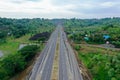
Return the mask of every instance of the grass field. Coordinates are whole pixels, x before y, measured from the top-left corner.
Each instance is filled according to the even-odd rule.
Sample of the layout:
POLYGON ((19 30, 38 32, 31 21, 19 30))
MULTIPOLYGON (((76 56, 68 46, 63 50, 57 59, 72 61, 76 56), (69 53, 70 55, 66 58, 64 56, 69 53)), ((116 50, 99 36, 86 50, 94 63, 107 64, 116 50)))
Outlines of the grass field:
POLYGON ((80 52, 83 53, 95 53, 100 54, 98 53, 103 54, 107 54, 114 55, 119 53, 120 51, 119 51, 112 49, 105 48, 99 47, 93 46, 95 45, 91 46, 93 45, 80 44, 81 47, 80 52))
POLYGON ((29 43, 31 42, 27 39, 29 39, 31 35, 30 34, 26 34, 26 35, 19 38, 15 39, 12 37, 8 37, 6 41, 7 41, 7 42, 0 45, 0 51, 2 51, 4 55, 11 54, 12 53, 16 53, 18 49, 20 44, 25 43, 29 43))
MULTIPOLYGON (((36 43, 36 41, 30 41, 29 38, 33 36, 35 34, 44 32, 49 31, 51 31, 55 29, 51 27, 47 29, 45 28, 47 27, 44 28, 40 29, 42 28, 38 29, 39 30, 35 33, 30 33, 23 36, 19 38, 17 38, 15 39, 14 37, 10 36, 9 38, 9 35, 6 39, 6 43, 0 44, 0 51, 2 51, 3 55, 11 54, 12 53, 16 53, 19 48, 20 44, 27 44, 32 43, 36 43)), ((42 44, 39 45, 44 46, 42 44)), ((37 44, 38 44, 38 43, 37 42, 37 44)))

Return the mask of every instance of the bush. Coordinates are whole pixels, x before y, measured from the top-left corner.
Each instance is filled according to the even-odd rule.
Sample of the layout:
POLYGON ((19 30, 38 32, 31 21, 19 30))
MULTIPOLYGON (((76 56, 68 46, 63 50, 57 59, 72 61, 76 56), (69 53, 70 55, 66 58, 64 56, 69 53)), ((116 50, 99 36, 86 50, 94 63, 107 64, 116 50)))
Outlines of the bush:
POLYGON ((29 45, 22 48, 22 49, 18 51, 25 59, 26 62, 27 60, 27 62, 32 59, 35 55, 39 48, 37 45, 29 45))
POLYGON ((0 44, 6 43, 6 39, 0 39, 0 44))
POLYGON ((36 45, 28 45, 30 46, 25 46, 25 47, 18 51, 18 53, 12 54, 9 55, 0 60, 0 80, 9 80, 9 78, 13 76, 24 69, 25 69, 26 66, 28 62, 29 61, 34 57, 39 47, 36 45))
POLYGON ((12 76, 21 71, 25 68, 26 64, 26 62, 25 62, 23 57, 22 59, 22 56, 16 53, 17 54, 13 54, 9 55, 2 59, 2 61, 0 63, 1 67, 0 72, 1 77, 0 75, 0 80, 2 80, 3 78, 3 80, 12 76))
POLYGON ((118 41, 113 41, 112 44, 114 44, 116 48, 120 48, 120 42, 118 41))
POLYGON ((80 50, 81 46, 79 45, 75 45, 74 49, 75 47, 75 50, 79 51, 77 50, 80 50))
POLYGON ((85 64, 86 62, 86 65, 91 72, 95 80, 115 80, 113 79, 119 80, 120 78, 118 75, 119 75, 120 69, 120 54, 114 55, 110 55, 96 54, 91 53, 90 55, 90 53, 86 54, 82 53, 80 54, 79 55, 81 59, 82 59, 85 64), (84 56, 82 55, 84 54, 84 56))
POLYGON ((6 74, 8 74, 5 69, 5 67, 4 69, 1 65, 0 67, 0 80, 8 80, 9 76, 6 74))

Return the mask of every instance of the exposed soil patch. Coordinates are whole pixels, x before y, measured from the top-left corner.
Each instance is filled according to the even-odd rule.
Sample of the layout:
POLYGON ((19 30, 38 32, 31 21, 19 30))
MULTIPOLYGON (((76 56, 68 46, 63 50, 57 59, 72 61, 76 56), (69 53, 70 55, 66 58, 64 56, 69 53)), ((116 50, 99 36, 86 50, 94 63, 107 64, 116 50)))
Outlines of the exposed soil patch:
POLYGON ((115 46, 111 44, 102 44, 100 45, 106 48, 115 48, 115 46))
POLYGON ((96 45, 86 44, 79 44, 81 47, 80 52, 84 53, 93 52, 91 53, 96 53, 109 54, 113 54, 113 55, 120 51, 120 48, 112 48, 104 47, 100 45, 96 45))
POLYGON ((48 39, 50 35, 50 33, 48 32, 42 32, 44 33, 40 33, 36 34, 29 39, 30 40, 37 40, 41 38, 43 38, 48 39))

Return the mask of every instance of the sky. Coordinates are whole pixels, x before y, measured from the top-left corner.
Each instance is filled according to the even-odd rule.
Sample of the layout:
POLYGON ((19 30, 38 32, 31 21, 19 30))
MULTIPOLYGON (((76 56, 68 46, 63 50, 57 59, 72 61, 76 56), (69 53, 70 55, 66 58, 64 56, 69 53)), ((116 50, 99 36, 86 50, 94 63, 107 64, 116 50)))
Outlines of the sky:
POLYGON ((120 0, 0 0, 0 17, 15 18, 51 18, 49 19, 56 18, 96 18, 113 17, 120 17, 120 0))

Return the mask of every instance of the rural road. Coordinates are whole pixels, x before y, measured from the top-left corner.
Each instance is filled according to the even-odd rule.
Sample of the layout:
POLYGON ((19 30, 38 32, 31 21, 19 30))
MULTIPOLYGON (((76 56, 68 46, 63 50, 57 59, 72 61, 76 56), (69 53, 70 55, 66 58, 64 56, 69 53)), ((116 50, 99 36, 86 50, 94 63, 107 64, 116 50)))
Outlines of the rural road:
MULTIPOLYGON (((58 65, 58 69, 56 73, 58 74, 58 79, 53 79, 56 80, 83 80, 80 69, 79 68, 74 52, 72 48, 68 42, 67 43, 67 38, 65 33, 62 28, 62 25, 58 25, 58 26, 55 31, 51 34, 50 38, 44 49, 41 53, 36 62, 31 72, 27 78, 26 80, 51 80, 54 78, 51 78, 53 67, 54 63, 53 65, 55 54, 56 54, 56 50, 58 38, 59 36, 59 49, 58 58, 59 56, 58 65)), ((54 77, 53 75, 52 77, 54 77)))

